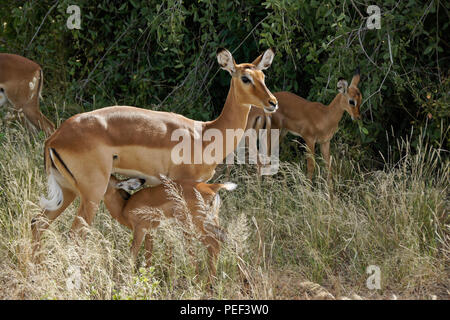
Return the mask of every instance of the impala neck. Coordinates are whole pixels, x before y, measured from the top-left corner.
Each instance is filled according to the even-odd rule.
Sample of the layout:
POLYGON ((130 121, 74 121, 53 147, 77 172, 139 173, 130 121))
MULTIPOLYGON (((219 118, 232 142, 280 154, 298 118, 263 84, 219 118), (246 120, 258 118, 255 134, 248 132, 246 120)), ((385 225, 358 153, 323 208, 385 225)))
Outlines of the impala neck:
POLYGON ((327 109, 328 111, 328 116, 327 118, 330 122, 331 126, 337 126, 342 117, 345 110, 341 107, 342 103, 341 104, 341 99, 344 99, 343 95, 339 93, 333 100, 329 105, 327 109))
MULTIPOLYGON (((236 93, 235 87, 232 78, 230 88, 223 108, 221 113, 218 118, 212 121, 206 122, 205 131, 209 129, 215 129, 219 130, 222 134, 223 140, 223 155, 225 159, 228 154, 226 148, 226 129, 230 129, 234 130, 239 129, 245 130, 247 123, 248 116, 251 106, 246 104, 241 103, 239 98, 236 93)), ((235 140, 234 138, 233 146, 233 150, 230 151, 230 153, 235 150, 241 139, 243 135, 239 134, 235 140)), ((205 146, 211 142, 204 142, 205 146)))

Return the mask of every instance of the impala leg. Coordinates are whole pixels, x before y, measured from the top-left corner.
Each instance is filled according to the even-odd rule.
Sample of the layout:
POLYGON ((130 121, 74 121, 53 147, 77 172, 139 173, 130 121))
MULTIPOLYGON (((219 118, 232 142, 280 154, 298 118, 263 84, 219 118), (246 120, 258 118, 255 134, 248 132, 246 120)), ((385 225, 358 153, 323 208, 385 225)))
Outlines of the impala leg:
POLYGON ((33 257, 40 247, 40 243, 41 235, 58 216, 72 203, 76 196, 75 192, 69 189, 65 188, 61 188, 63 193, 63 202, 60 208, 54 211, 46 210, 35 218, 32 219, 31 224, 33 243, 33 257))
POLYGON ((265 152, 261 152, 260 154, 264 159, 264 163, 262 164, 259 163, 258 169, 258 175, 263 175, 262 168, 269 169, 272 164, 268 161, 271 161, 269 160, 271 156, 271 120, 270 116, 265 115, 264 118, 264 124, 265 134, 261 137, 259 137, 266 140, 261 142, 264 147, 262 149, 266 148, 265 152))
POLYGON ((267 172, 271 174, 271 175, 275 174, 278 170, 279 166, 280 148, 280 144, 282 140, 286 135, 287 134, 287 130, 280 129, 276 128, 272 129, 271 124, 268 128, 268 156, 270 160, 268 161, 270 161, 266 168, 267 172), (274 133, 273 130, 278 130, 278 139, 272 139, 274 133), (276 164, 274 163, 279 162, 276 164))
POLYGON ((202 238, 202 243, 206 246, 208 253, 208 257, 209 277, 209 281, 211 284, 216 275, 216 267, 218 256, 220 252, 220 244, 218 240, 213 237, 209 236, 206 236, 202 238))
POLYGON ((154 229, 158 227, 160 223, 159 220, 153 220, 152 222, 151 220, 150 228, 145 235, 144 245, 145 249, 145 253, 146 267, 150 267, 151 265, 151 261, 153 249, 153 236, 150 229, 154 229))
POLYGON ((144 241, 145 251, 146 267, 150 267, 151 263, 152 254, 153 248, 153 237, 149 231, 145 236, 145 243, 144 241))
MULTIPOLYGON (((80 195, 80 201, 81 203, 76 216, 72 224, 71 231, 74 232, 79 232, 82 228, 86 226, 90 226, 92 223, 100 202, 103 196, 97 195, 98 196, 92 195, 88 197, 84 195, 80 195)), ((84 232, 82 234, 84 237, 84 232)))
POLYGON ((144 237, 146 234, 145 229, 138 227, 137 227, 134 232, 133 242, 132 243, 131 250, 131 255, 133 260, 133 264, 135 264, 136 263, 140 248, 144 239, 144 237))
POLYGON ((278 129, 280 130, 279 135, 279 144, 282 141, 287 134, 288 132, 288 130, 284 129, 278 129))
POLYGON ((307 148, 307 175, 309 180, 312 181, 315 165, 315 160, 314 156, 315 152, 315 141, 311 140, 307 141, 306 140, 307 148))
POLYGON ((168 265, 171 266, 173 263, 173 247, 167 241, 165 244, 165 260, 166 260, 168 265))
POLYGON ((330 141, 323 143, 320 145, 321 151, 323 157, 326 162, 327 166, 327 180, 328 184, 330 184, 332 176, 331 168, 330 149, 330 141))
POLYGON ((51 135, 55 129, 54 124, 47 118, 43 115, 39 109, 39 100, 37 96, 31 99, 30 101, 23 105, 22 111, 27 119, 31 122, 33 126, 44 131, 47 136, 51 135))
MULTIPOLYGON (((107 168, 110 164, 106 160, 102 162, 102 155, 98 155, 98 161, 89 167, 87 163, 84 169, 85 178, 78 181, 78 188, 80 195, 80 206, 71 228, 72 232, 79 232, 83 226, 90 226, 92 223, 99 206, 100 202, 103 198, 106 192, 109 180, 111 169, 103 173, 98 170, 99 167, 107 168)), ((84 231, 81 235, 84 236, 84 231)))
POLYGON ((184 230, 183 229, 183 233, 185 240, 188 254, 189 254, 192 264, 195 264, 196 268, 196 272, 197 274, 199 273, 199 269, 198 262, 195 255, 195 251, 193 250, 192 243, 191 235, 187 232, 184 230))
POLYGON ((81 234, 84 238, 85 232, 82 227, 91 226, 92 222, 99 205, 101 198, 84 198, 81 195, 81 203, 77 215, 74 220, 72 224, 71 231, 77 233, 81 231, 81 234))
POLYGON ((201 242, 206 248, 208 252, 209 285, 214 281, 216 274, 216 266, 218 257, 220 252, 221 246, 219 239, 222 241, 224 240, 224 230, 220 227, 218 223, 210 223, 208 222, 205 226, 205 219, 200 216, 198 216, 194 221, 197 227, 202 233, 201 242), (209 225, 209 227, 206 226, 209 225))
POLYGON ((17 113, 16 114, 11 116, 10 119, 16 119, 22 123, 26 129, 31 131, 35 131, 39 130, 39 127, 36 127, 30 119, 25 115, 24 109, 24 104, 21 99, 14 99, 10 97, 8 97, 10 103, 13 107, 17 113))
POLYGON ((248 144, 249 157, 256 157, 257 172, 257 176, 260 177, 261 170, 261 166, 259 150, 258 146, 259 140, 259 135, 260 129, 262 129, 264 125, 263 117, 262 116, 258 116, 255 121, 254 128, 253 126, 254 131, 252 131, 252 138, 249 138, 249 146, 248 144))
MULTIPOLYGON (((286 129, 279 129, 279 138, 277 144, 275 144, 275 148, 276 148, 280 149, 280 145, 283 140, 286 136, 288 132, 286 129)), ((278 151, 279 153, 280 155, 280 150, 278 151)))

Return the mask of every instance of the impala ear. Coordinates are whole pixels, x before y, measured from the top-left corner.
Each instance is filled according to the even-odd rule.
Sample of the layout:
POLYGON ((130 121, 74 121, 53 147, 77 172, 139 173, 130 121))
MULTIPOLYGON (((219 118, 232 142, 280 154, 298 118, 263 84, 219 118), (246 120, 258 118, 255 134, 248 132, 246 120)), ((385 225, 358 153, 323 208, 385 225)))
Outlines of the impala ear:
POLYGON ((343 94, 347 93, 348 86, 348 82, 343 78, 339 78, 337 85, 338 91, 343 94))
POLYGON ((142 186, 145 182, 145 179, 133 178, 132 178, 120 182, 116 184, 116 188, 118 189, 122 189, 128 192, 134 191, 135 190, 142 186))
POLYGON ((359 83, 360 79, 360 69, 358 66, 356 69, 350 85, 350 86, 357 87, 359 83))
POLYGON ((275 50, 273 48, 269 48, 261 55, 256 58, 252 63, 256 68, 258 70, 264 70, 268 69, 271 65, 275 54, 275 50))
POLYGON ((224 48, 219 48, 217 51, 217 58, 218 62, 222 69, 228 71, 232 76, 234 72, 235 74, 236 69, 236 65, 231 53, 226 49, 224 48))

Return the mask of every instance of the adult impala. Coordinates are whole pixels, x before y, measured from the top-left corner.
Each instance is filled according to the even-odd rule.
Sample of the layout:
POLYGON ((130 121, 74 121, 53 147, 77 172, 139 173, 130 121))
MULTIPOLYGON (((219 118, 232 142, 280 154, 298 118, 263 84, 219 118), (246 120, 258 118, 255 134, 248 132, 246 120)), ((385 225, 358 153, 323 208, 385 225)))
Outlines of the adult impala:
POLYGON ((210 274, 210 280, 216 273, 216 263, 220 250, 220 241, 224 241, 225 233, 219 225, 218 214, 220 204, 219 189, 233 190, 237 187, 234 183, 210 184, 202 182, 186 181, 179 181, 173 182, 166 179, 165 183, 154 187, 144 188, 130 196, 130 192, 142 186, 145 180, 133 178, 121 181, 111 176, 104 198, 105 205, 113 218, 122 224, 133 230, 133 240, 131 248, 132 257, 135 262, 141 246, 144 241, 146 260, 146 265, 150 266, 153 246, 153 240, 150 231, 158 227, 162 218, 161 213, 167 218, 176 218, 186 229, 188 221, 192 221, 200 240, 208 251, 208 262, 210 274), (177 202, 181 199, 176 199, 182 194, 185 205, 177 202), (171 193, 179 193, 175 189, 179 190, 180 194, 175 195, 171 193))
MULTIPOLYGON (((274 56, 274 50, 268 49, 251 63, 237 64, 228 50, 222 48, 217 51, 218 64, 232 75, 229 92, 222 112, 217 119, 207 122, 195 121, 174 113, 154 111, 125 106, 114 106, 76 115, 66 120, 54 134, 46 140, 44 151, 45 165, 48 178, 49 199, 41 198, 41 205, 44 210, 39 220, 34 220, 32 224, 34 239, 39 240, 41 231, 48 226, 47 219, 51 222, 60 215, 76 196, 80 196, 81 203, 77 215, 72 225, 72 230, 78 230, 82 225, 82 218, 88 225, 92 223, 97 208, 105 193, 111 173, 116 172, 127 176, 144 178, 149 184, 156 185, 160 183, 158 176, 162 174, 173 180, 181 180, 208 181, 214 174, 217 163, 174 163, 170 151, 179 142, 171 140, 171 133, 180 129, 184 130, 195 144, 200 141, 200 148, 197 152, 201 152, 209 145, 198 136, 211 131, 222 132, 224 139, 224 147, 227 143, 226 129, 235 129, 238 133, 231 141, 234 150, 243 134, 251 104, 272 113, 277 107, 277 100, 267 88, 264 82, 264 75, 262 71, 270 66, 274 56)), ((224 151, 222 161, 228 155, 224 151)), ((192 158, 198 156, 192 151, 192 158)))
POLYGON ((42 114, 39 108, 39 99, 41 94, 43 82, 43 73, 41 67, 36 63, 28 59, 18 55, 12 54, 0 53, 0 107, 9 101, 15 109, 24 113, 26 119, 35 127, 42 130, 49 136, 55 129, 53 123, 42 114))
POLYGON ((345 111, 348 112, 353 120, 360 119, 360 108, 362 96, 358 86, 360 79, 359 67, 355 72, 349 87, 347 81, 341 78, 338 81, 337 86, 339 92, 330 104, 326 106, 318 102, 312 102, 288 92, 278 92, 274 94, 278 101, 279 107, 276 112, 269 114, 263 112, 255 108, 251 109, 248 120, 247 128, 253 128, 257 130, 264 128, 268 129, 269 134, 271 129, 278 129, 281 131, 280 136, 280 140, 289 132, 295 135, 300 136, 305 140, 309 154, 307 158, 307 174, 310 181, 313 175, 315 163, 314 156, 316 143, 320 144, 321 153, 327 164, 328 172, 328 182, 331 178, 330 141, 338 129, 338 125, 345 111))

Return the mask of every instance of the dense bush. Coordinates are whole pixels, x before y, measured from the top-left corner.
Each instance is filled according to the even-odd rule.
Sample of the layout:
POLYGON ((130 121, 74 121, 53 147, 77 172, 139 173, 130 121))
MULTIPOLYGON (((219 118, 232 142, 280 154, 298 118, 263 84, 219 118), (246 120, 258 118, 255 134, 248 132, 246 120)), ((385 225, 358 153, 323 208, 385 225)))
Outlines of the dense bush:
POLYGON ((449 59, 448 55, 449 9, 446 1, 388 0, 378 3, 371 1, 301 1, 295 0, 239 1, 235 0, 161 1, 138 0, 126 1, 50 0, 30 1, 1 1, 0 51, 21 54, 37 61, 44 67, 45 87, 44 96, 80 104, 78 112, 113 104, 135 105, 140 107, 174 111, 199 120, 206 120, 219 115, 229 87, 229 74, 220 71, 215 59, 215 51, 220 45, 229 48, 238 62, 251 61, 269 45, 277 50, 275 61, 267 72, 267 85, 274 92, 287 89, 311 100, 329 103, 336 93, 336 80, 343 75, 349 80, 356 66, 361 66, 364 121, 358 125, 344 118, 339 138, 348 143, 359 146, 358 150, 370 156, 387 153, 386 129, 398 136, 411 133, 411 126, 415 127, 413 141, 418 141, 419 132, 423 132, 434 145, 448 144, 449 108, 449 59), (367 30, 367 5, 378 4, 381 9, 381 29, 367 30), (81 30, 66 28, 67 6, 77 4, 81 9, 81 30))

